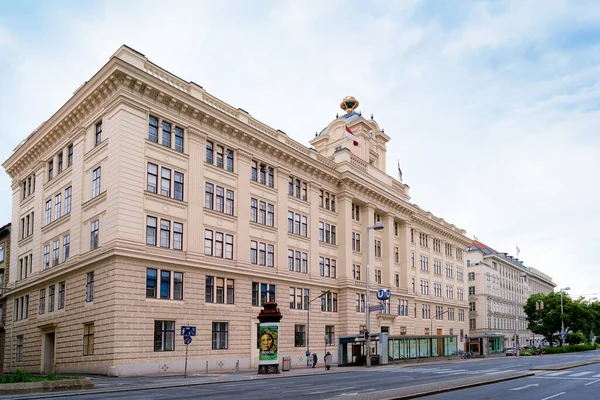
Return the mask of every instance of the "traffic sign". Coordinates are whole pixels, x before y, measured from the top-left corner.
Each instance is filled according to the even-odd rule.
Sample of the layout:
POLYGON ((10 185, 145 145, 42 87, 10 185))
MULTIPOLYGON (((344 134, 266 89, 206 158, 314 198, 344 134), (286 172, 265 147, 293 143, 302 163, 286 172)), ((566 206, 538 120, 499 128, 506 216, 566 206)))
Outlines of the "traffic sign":
POLYGON ((377 299, 381 300, 385 300, 390 298, 391 296, 391 291, 388 289, 385 290, 381 289, 377 291, 377 296, 376 294, 377 299))
POLYGON ((565 340, 566 338, 566 334, 564 333, 562 333, 559 335, 560 339, 565 340))
POLYGON ((377 305, 371 306, 369 307, 369 311, 372 312, 380 310, 383 310, 384 307, 383 304, 379 304, 377 305))
POLYGON ((196 327, 194 326, 181 326, 181 330, 180 332, 181 336, 196 336, 196 327))
POLYGON ((192 337, 187 335, 185 336, 184 337, 184 344, 188 345, 191 344, 192 340, 192 337))

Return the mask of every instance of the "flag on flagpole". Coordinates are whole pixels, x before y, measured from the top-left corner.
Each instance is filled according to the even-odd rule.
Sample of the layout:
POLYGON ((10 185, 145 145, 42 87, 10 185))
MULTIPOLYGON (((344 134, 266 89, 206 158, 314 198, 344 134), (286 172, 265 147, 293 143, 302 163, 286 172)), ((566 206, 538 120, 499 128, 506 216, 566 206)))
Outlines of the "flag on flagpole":
POLYGON ((348 139, 352 140, 354 146, 358 146, 359 144, 356 137, 353 133, 348 127, 349 126, 345 126, 345 135, 348 139))
POLYGON ((403 177, 401 168, 400 167, 399 158, 398 161, 398 167, 399 181, 402 182, 402 177, 403 177))
POLYGON ((518 259, 520 252, 520 250, 517 244, 516 246, 516 251, 517 257, 518 259))

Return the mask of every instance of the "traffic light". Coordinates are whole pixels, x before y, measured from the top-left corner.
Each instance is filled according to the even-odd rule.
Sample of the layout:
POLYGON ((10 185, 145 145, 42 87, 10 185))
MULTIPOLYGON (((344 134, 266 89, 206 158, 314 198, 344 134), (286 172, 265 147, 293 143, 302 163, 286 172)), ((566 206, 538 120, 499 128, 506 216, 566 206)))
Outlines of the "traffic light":
POLYGON ((365 340, 367 340, 369 337, 369 332, 365 330, 364 335, 365 340))

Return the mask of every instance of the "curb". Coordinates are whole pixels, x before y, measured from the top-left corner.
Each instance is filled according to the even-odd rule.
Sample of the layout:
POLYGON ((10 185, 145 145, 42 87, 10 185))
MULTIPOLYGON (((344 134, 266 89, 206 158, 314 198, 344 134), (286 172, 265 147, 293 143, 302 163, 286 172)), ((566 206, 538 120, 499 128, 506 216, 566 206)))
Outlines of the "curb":
POLYGON ((600 360, 590 360, 588 361, 581 362, 574 364, 560 364, 552 366, 553 365, 546 367, 542 367, 530 368, 530 371, 558 371, 563 370, 580 367, 590 365, 596 364, 600 363, 600 360))

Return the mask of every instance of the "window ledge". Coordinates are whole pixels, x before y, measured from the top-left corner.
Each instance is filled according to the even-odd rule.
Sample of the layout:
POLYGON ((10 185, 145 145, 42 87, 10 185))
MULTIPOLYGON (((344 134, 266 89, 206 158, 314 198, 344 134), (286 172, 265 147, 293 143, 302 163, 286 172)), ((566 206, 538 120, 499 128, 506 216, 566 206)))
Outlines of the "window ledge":
POLYGON ((82 210, 85 211, 89 210, 91 208, 106 199, 107 195, 107 190, 105 190, 95 197, 89 200, 82 204, 82 210))
POLYGON ((109 139, 105 138, 101 143, 97 144, 95 144, 93 148, 86 153, 85 153, 83 158, 86 162, 93 156, 97 153, 101 151, 108 146, 109 139))
POLYGON ((250 221, 250 226, 252 226, 258 228, 264 228, 273 232, 273 233, 277 233, 277 227, 273 226, 274 227, 257 222, 250 221))
MULTIPOLYGON (((43 191, 46 192, 49 188, 55 184, 60 181, 65 177, 71 172, 72 166, 70 166, 55 175, 54 175, 52 179, 47 181, 43 184, 43 191)), ((48 178, 47 177, 47 174, 45 174, 44 179, 48 178)), ((32 195, 34 194, 34 192, 30 197, 36 197, 32 195)))
POLYGON ((19 240, 18 242, 18 246, 21 247, 27 244, 33 240, 33 234, 30 235, 24 238, 19 240))
POLYGON ((148 196, 157 200, 166 201, 175 206, 181 207, 184 206, 188 206, 188 202, 184 200, 179 200, 172 197, 163 196, 163 195, 146 190, 144 190, 144 193, 148 196))
MULTIPOLYGON (((171 154, 179 158, 183 158, 181 159, 186 160, 189 158, 189 154, 184 151, 184 152, 180 152, 171 147, 164 146, 162 143, 152 141, 146 137, 146 143, 151 146, 157 149, 160 149, 168 151, 171 154)), ((184 144, 184 149, 185 151, 185 142, 184 144)), ((171 144, 174 144, 173 140, 171 144)))
POLYGON ((58 219, 56 219, 50 223, 42 227, 42 230, 41 228, 42 233, 46 233, 50 230, 54 228, 58 225, 62 224, 62 223, 70 220, 70 214, 72 213, 68 212, 70 213, 64 214, 58 219))
POLYGON ((250 182, 252 186, 256 187, 258 189, 265 189, 272 192, 273 194, 277 194, 277 188, 275 187, 271 187, 266 184, 260 183, 259 181, 255 181, 251 179, 248 181, 250 182))
POLYGON ((233 216, 229 214, 223 212, 215 211, 215 210, 204 207, 203 210, 209 214, 215 216, 213 217, 223 218, 231 221, 232 222, 236 222, 238 218, 234 214, 233 216))
POLYGON ((35 192, 33 192, 24 199, 23 198, 20 202, 20 207, 22 208, 27 206, 35 197, 35 192))

